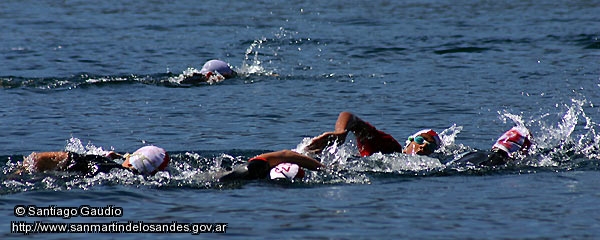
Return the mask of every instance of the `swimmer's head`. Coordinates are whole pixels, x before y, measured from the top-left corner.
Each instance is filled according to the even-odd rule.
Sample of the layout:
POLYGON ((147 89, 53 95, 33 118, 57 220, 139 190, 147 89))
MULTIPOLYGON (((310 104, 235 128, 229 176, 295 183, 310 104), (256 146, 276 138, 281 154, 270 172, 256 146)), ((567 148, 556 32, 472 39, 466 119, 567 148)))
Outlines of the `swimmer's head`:
POLYGON ((406 147, 403 151, 404 153, 409 154, 424 155, 428 155, 432 153, 441 146, 442 142, 438 134, 434 130, 430 129, 424 129, 410 136, 406 142, 406 147))
POLYGON ((235 73, 227 63, 223 61, 219 60, 208 60, 203 66, 200 72, 204 75, 210 77, 210 76, 218 73, 219 74, 226 78, 230 78, 235 76, 235 73))
POLYGON ((169 163, 170 159, 169 155, 164 149, 154 146, 146 146, 137 150, 132 154, 127 154, 125 162, 123 162, 123 166, 134 170, 141 174, 146 175, 152 175, 159 171, 165 170, 169 163))
POLYGON ((305 175, 305 171, 296 164, 290 163, 281 163, 271 169, 270 174, 270 179, 274 180, 275 179, 286 179, 291 180, 295 178, 298 179, 302 179, 305 175))
POLYGON ((527 128, 520 126, 515 126, 503 134, 495 143, 492 148, 494 150, 499 149, 504 151, 510 156, 515 153, 520 151, 526 153, 531 146, 531 138, 532 138, 531 134, 527 128))

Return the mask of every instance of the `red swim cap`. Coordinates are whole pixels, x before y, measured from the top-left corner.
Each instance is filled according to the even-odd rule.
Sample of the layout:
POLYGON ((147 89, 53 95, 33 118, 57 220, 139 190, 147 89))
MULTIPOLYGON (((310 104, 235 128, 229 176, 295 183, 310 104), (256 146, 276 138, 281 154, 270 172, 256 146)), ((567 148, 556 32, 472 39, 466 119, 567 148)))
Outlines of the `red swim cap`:
MULTIPOLYGON (((413 138, 413 139, 417 136, 421 135, 422 134, 426 134, 430 136, 434 139, 435 142, 434 142, 436 146, 435 149, 437 149, 441 146, 442 142, 441 139, 438 134, 434 130, 430 129, 424 129, 410 136, 409 138, 413 138)), ((406 143, 407 147, 410 143, 410 141, 407 141, 406 143)))

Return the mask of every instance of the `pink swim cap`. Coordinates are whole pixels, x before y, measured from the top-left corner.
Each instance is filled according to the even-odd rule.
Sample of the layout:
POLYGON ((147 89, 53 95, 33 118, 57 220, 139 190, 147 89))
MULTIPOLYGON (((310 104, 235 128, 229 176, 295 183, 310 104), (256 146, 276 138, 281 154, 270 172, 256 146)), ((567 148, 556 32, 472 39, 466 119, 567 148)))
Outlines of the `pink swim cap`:
POLYGON ((208 60, 203 66, 200 72, 205 75, 210 72, 214 74, 217 73, 227 78, 232 77, 234 73, 233 71, 227 63, 223 61, 219 60, 208 60))

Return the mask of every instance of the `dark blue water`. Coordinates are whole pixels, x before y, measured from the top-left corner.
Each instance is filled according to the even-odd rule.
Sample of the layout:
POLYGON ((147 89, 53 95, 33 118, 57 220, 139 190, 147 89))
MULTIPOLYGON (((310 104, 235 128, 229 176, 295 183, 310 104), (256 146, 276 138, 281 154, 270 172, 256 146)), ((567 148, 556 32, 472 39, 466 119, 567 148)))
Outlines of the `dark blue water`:
MULTIPOLYGON (((120 221, 228 223, 227 234, 200 235, 219 238, 428 239, 595 239, 599 237, 600 128, 600 94, 600 5, 595 1, 507 1, 394 1, 340 2, 331 1, 291 2, 281 1, 249 2, 227 1, 204 3, 193 1, 94 2, 84 1, 5 1, 0 4, 0 21, 4 30, 0 40, 0 158, 3 170, 0 188, 2 238, 24 237, 10 231, 10 221, 71 223, 120 221), (229 184, 217 183, 210 176, 226 167, 268 150, 301 149, 309 138, 333 129, 339 111, 351 111, 400 140, 425 127, 441 132, 445 145, 434 158, 389 155, 355 158, 352 142, 332 149, 319 157, 334 168, 321 173, 311 172, 305 181, 285 184, 262 181, 229 184), (132 151, 146 144, 160 145, 174 154, 170 172, 146 179, 122 171, 85 178, 57 173, 11 176, 16 164, 33 151, 75 150, 81 152, 132 151), (494 169, 444 165, 440 163, 473 149, 488 150, 496 138, 516 123, 526 125, 537 140, 531 157, 514 164, 494 169), (82 205, 123 207, 123 218, 16 218, 12 212, 16 205, 75 207, 82 205), (181 78, 213 57, 229 62, 241 76, 216 84, 180 85, 181 78)), ((44 238, 137 238, 146 237, 190 238, 191 234, 45 234, 30 234, 44 238)))

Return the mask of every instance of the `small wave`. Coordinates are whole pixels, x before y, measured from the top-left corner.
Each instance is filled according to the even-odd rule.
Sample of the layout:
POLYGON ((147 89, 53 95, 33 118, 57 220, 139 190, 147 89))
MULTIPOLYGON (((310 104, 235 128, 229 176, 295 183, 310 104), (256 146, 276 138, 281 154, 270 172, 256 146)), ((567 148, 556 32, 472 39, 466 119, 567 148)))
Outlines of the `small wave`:
POLYGON ((474 47, 456 47, 458 48, 453 48, 441 50, 437 50, 433 52, 440 55, 448 54, 457 53, 478 53, 487 51, 492 49, 488 48, 474 47))
POLYGON ((76 76, 66 77, 40 78, 12 77, 13 76, 4 77, 0 77, 0 88, 23 88, 46 89, 65 89, 84 88, 92 86, 103 86, 125 84, 134 84, 138 83, 147 84, 162 84, 164 83, 163 79, 165 79, 171 74, 159 74, 139 76, 138 75, 116 76, 101 76, 86 74, 81 74, 76 76))

